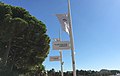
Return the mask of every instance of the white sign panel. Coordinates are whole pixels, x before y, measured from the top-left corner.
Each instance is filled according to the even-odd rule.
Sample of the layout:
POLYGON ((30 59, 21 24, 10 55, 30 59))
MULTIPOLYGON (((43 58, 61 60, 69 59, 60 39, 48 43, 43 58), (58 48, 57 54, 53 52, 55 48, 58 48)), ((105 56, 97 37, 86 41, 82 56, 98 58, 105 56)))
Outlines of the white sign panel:
POLYGON ((68 41, 54 41, 52 45, 54 51, 55 50, 69 50, 70 48, 70 42, 68 41))
POLYGON ((50 56, 50 61, 60 61, 60 56, 50 56))

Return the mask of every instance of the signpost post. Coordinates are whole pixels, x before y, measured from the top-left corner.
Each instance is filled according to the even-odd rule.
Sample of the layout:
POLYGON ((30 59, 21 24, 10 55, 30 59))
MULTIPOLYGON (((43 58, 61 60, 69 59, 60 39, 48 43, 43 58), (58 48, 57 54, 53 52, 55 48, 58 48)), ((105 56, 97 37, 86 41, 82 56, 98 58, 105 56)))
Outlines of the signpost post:
POLYGON ((63 64, 64 62, 62 60, 62 50, 59 50, 60 55, 60 59, 61 67, 61 76, 63 76, 63 64))

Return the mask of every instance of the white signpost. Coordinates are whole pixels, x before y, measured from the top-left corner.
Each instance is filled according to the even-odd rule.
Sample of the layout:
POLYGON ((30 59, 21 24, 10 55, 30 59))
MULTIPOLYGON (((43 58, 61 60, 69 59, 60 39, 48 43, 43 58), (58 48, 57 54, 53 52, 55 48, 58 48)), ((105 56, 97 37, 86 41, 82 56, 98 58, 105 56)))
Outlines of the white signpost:
POLYGON ((50 61, 60 61, 60 56, 50 56, 50 61))
POLYGON ((53 51, 54 50, 69 50, 70 48, 70 42, 68 41, 54 41, 52 44, 53 51))

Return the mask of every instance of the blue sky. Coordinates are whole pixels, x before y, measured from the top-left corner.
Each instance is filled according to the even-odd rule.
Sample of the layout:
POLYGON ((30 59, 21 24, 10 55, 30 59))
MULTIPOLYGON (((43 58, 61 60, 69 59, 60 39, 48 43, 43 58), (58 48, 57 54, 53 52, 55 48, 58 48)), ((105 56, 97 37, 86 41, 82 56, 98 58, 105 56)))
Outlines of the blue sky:
MULTIPOLYGON (((71 10, 72 18, 74 39, 75 49, 76 54, 75 55, 76 65, 76 69, 91 70, 110 69, 120 69, 120 65, 119 67, 120 61, 120 36, 120 0, 71 0, 71 10)), ((38 19, 45 23, 47 27, 47 33, 50 37, 52 42, 53 37, 54 38, 58 38, 59 36, 60 23, 59 22, 55 15, 56 14, 67 13, 67 0, 35 0, 37 1, 31 0, 0 0, 8 4, 14 5, 15 6, 19 6, 24 8, 27 10, 34 16, 38 19)), ((50 62, 49 60, 49 56, 54 56, 59 55, 59 51, 52 50, 52 46, 51 46, 49 55, 48 56, 44 63, 44 66, 45 64, 47 70, 54 68, 55 68, 56 71, 60 70, 60 63, 58 62, 50 62)), ((71 57, 71 51, 69 50, 63 50, 63 51, 64 71, 71 70, 72 70, 71 57)), ((69 37, 63 30, 61 36, 62 36, 62 40, 69 40, 69 37)))

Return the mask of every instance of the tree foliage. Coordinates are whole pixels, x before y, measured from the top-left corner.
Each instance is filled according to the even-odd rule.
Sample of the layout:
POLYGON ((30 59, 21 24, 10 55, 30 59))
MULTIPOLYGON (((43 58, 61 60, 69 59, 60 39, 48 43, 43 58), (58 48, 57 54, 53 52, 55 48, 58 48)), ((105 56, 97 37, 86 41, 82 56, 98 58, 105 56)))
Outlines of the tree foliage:
MULTIPOLYGON (((76 70, 76 76, 120 76, 115 74, 120 74, 120 70, 111 70, 103 69, 99 71, 89 70, 76 70)), ((47 71, 48 75, 49 76, 61 76, 61 71, 56 71, 53 69, 47 71)), ((64 71, 64 76, 73 76, 73 72, 71 71, 66 71, 65 73, 64 71)))
POLYGON ((1 65, 3 65, 5 64, 10 66, 12 70, 16 69, 20 71, 22 73, 26 71, 35 70, 35 66, 43 65, 42 64, 42 63, 48 55, 50 46, 49 47, 50 39, 46 33, 47 30, 45 24, 42 22, 38 20, 33 16, 29 14, 29 12, 24 9, 20 7, 10 6, 12 5, 7 5, 3 3, 0 2, 0 57, 2 60, 1 65))

